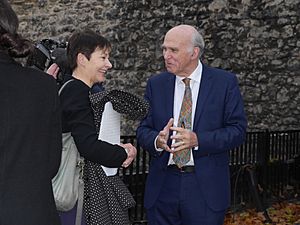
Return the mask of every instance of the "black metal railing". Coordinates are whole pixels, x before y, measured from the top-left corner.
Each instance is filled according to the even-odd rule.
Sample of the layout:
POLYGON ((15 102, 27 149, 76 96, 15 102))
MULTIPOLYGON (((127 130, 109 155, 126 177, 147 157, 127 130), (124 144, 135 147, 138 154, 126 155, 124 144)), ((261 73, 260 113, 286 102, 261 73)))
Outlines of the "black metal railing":
MULTIPOLYGON (((233 149, 229 152, 230 156, 231 186, 232 208, 243 205, 255 204, 260 211, 269 200, 279 199, 284 196, 286 197, 286 192, 294 193, 300 190, 298 170, 300 158, 300 130, 276 131, 270 131, 267 130, 259 132, 248 132, 244 144, 237 148, 233 149)), ((120 170, 120 174, 136 200, 136 206, 129 211, 133 224, 146 224, 146 218, 143 206, 144 188, 145 183, 148 172, 149 156, 147 152, 142 150, 138 144, 135 136, 122 136, 122 141, 131 143, 136 146, 138 151, 136 159, 129 168, 120 170)))

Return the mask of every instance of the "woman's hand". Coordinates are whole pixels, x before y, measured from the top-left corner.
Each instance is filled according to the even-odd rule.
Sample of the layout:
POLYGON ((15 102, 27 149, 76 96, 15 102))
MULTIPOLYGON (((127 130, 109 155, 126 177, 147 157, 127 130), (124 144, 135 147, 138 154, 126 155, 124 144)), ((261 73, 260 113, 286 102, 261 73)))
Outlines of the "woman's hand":
POLYGON ((123 162, 122 167, 127 167, 132 163, 136 156, 137 152, 136 148, 131 144, 129 143, 125 143, 127 144, 120 144, 120 146, 124 148, 125 150, 126 148, 127 154, 127 159, 123 162))

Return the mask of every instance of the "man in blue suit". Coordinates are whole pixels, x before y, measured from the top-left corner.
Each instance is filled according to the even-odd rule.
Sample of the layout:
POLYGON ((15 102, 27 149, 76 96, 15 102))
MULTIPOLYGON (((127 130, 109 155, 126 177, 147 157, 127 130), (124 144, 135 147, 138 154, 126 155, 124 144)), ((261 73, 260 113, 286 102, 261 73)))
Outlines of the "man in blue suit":
POLYGON ((141 123, 137 130, 138 141, 142 148, 150 153, 151 157, 149 172, 146 185, 144 206, 147 210, 147 214, 149 225, 219 225, 223 224, 226 211, 230 203, 229 150, 241 145, 245 138, 247 123, 243 103, 236 76, 229 72, 209 67, 201 63, 200 58, 204 50, 204 41, 202 36, 194 27, 187 25, 180 25, 173 28, 166 33, 162 47, 165 64, 167 71, 152 77, 148 80, 145 97, 150 104, 150 110, 147 116, 141 123), (187 101, 184 94, 187 86, 190 91, 191 125, 183 127, 178 123, 182 101, 187 101), (175 162, 174 155, 185 149, 189 150, 188 161, 181 165, 175 162), (189 85, 183 82, 183 78, 189 78, 189 85))

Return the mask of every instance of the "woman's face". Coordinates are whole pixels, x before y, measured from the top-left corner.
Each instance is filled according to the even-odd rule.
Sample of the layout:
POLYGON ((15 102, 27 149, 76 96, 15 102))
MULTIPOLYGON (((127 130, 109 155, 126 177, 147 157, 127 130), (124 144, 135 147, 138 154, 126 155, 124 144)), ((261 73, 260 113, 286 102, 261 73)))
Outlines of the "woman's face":
POLYGON ((101 49, 97 47, 93 53, 92 53, 90 58, 85 65, 85 68, 87 73, 90 78, 90 81, 94 84, 98 82, 103 82, 105 79, 105 74, 111 67, 112 69, 112 65, 109 60, 109 49, 101 49))

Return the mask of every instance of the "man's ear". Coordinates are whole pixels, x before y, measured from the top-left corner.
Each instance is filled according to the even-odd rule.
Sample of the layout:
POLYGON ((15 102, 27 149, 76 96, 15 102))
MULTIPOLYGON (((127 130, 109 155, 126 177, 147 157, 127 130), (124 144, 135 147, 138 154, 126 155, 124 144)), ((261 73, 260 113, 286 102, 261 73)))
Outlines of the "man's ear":
POLYGON ((199 58, 200 52, 200 48, 198 47, 194 47, 193 50, 192 55, 192 59, 196 59, 199 58))
POLYGON ((200 52, 200 48, 199 47, 195 47, 193 48, 192 59, 198 59, 199 57, 200 52))

